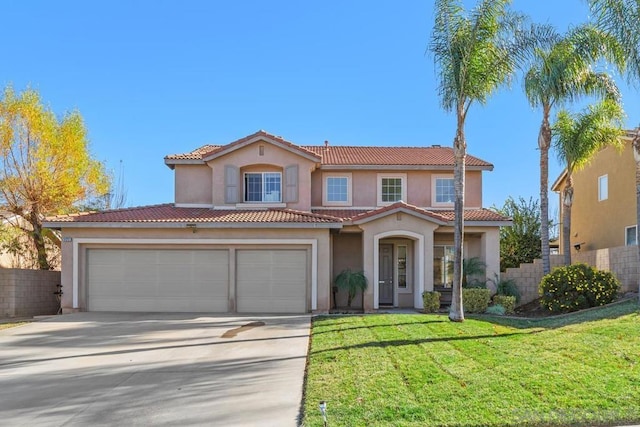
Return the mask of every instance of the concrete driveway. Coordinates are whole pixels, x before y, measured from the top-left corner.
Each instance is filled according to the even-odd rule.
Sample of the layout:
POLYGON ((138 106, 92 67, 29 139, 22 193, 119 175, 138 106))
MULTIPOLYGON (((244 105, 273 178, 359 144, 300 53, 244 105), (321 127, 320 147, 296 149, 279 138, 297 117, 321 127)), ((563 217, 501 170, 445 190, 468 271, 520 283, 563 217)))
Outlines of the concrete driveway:
POLYGON ((121 425, 297 426, 298 422, 310 328, 310 316, 215 316, 195 314, 78 313, 50 318, 46 320, 0 331, 0 422, 4 425, 53 426, 121 425))

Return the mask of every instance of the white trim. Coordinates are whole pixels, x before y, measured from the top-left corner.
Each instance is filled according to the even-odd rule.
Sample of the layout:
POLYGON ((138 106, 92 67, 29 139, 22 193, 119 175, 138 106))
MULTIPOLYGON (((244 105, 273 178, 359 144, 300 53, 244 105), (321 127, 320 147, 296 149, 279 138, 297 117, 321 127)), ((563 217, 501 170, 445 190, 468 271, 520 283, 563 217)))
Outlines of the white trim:
POLYGON ((73 309, 79 308, 79 301, 78 297, 79 287, 79 261, 78 257, 80 244, 138 244, 142 245, 147 244, 198 245, 209 245, 213 244, 230 245, 311 245, 312 254, 311 277, 311 310, 317 310, 318 292, 318 243, 317 239, 149 239, 127 238, 73 238, 73 257, 72 276, 73 298, 73 309))
POLYGON ((267 202, 261 203, 254 202, 250 203, 239 203, 235 205, 233 209, 239 209, 237 210, 246 209, 256 209, 279 208, 286 208, 286 203, 273 203, 267 202))
POLYGON ((343 206, 333 206, 329 207, 325 206, 313 206, 312 205, 311 210, 375 210, 379 208, 380 207, 372 206, 351 206, 347 207, 343 206))
POLYGON ((407 173, 377 173, 376 187, 377 201, 378 206, 387 206, 395 203, 401 201, 407 201, 407 173), (401 178, 401 195, 400 200, 398 200, 387 202, 382 202, 382 180, 386 178, 401 178))
POLYGON ((212 209, 213 208, 213 204, 208 204, 188 203, 176 203, 175 202, 174 207, 179 208, 208 208, 212 209))
POLYGON ((414 307, 418 309, 423 308, 422 295, 424 289, 425 267, 424 257, 425 255, 425 236, 417 233, 405 230, 393 230, 376 234, 373 239, 374 249, 373 281, 374 285, 373 290, 374 297, 373 306, 374 309, 379 309, 379 248, 380 240, 389 237, 406 237, 418 242, 414 246, 414 258, 417 258, 418 262, 414 264, 414 268, 417 268, 418 276, 417 283, 414 283, 414 307))
MULTIPOLYGON (((359 165, 355 164, 353 165, 321 165, 319 169, 324 170, 382 170, 397 171, 416 170, 452 171, 454 166, 452 165, 359 165)), ((493 171, 493 165, 485 166, 470 166, 468 165, 464 168, 468 171, 493 171)))
POLYGON ((608 199, 608 174, 605 174, 598 177, 598 201, 603 201, 608 199), (604 191, 602 191, 603 189, 603 182, 604 184, 604 191))
POLYGON ((436 183, 438 179, 449 179, 454 180, 453 174, 432 174, 431 177, 431 204, 433 207, 446 208, 450 209, 450 208, 454 207, 454 201, 450 202, 437 202, 437 191, 436 187, 437 187, 436 183))
POLYGON ((322 174, 322 200, 323 206, 352 206, 352 190, 353 186, 352 181, 352 173, 348 172, 343 173, 333 172, 327 172, 322 174), (327 184, 328 178, 345 178, 347 181, 347 201, 327 201, 328 191, 328 186, 327 184))
POLYGON ((257 205, 261 207, 269 207, 276 204, 279 205, 283 203, 283 174, 281 171, 246 171, 242 173, 242 198, 243 202, 236 204, 236 206, 245 204, 246 206, 257 205), (267 183, 265 178, 265 174, 278 174, 280 187, 279 190, 279 200, 261 201, 246 201, 247 193, 247 175, 251 174, 256 175, 261 174, 261 198, 264 199, 265 195, 265 187, 267 183))

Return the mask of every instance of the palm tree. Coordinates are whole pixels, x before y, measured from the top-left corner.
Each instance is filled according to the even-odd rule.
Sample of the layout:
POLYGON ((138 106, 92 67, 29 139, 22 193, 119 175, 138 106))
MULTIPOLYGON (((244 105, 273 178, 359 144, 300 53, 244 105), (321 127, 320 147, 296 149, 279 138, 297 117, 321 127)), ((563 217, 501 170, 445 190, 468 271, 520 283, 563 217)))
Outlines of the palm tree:
POLYGON ((453 321, 464 321, 461 289, 463 240, 463 218, 466 150, 465 123, 470 106, 475 102, 484 104, 495 91, 507 83, 518 65, 523 62, 536 41, 540 40, 547 27, 534 27, 523 29, 524 17, 514 13, 507 8, 511 0, 480 0, 477 5, 470 13, 466 12, 460 0, 437 0, 435 18, 429 49, 433 55, 438 73, 440 102, 443 108, 456 113, 457 127, 453 143, 454 157, 454 265, 451 309, 448 317, 453 321))
POLYGON ((611 99, 607 99, 597 104, 589 106, 587 110, 577 114, 572 114, 565 110, 560 111, 552 128, 554 144, 559 160, 566 165, 566 175, 562 192, 563 214, 562 227, 564 264, 571 265, 570 239, 571 231, 571 210, 573 199, 573 183, 572 176, 573 172, 586 166, 597 152, 606 146, 612 145, 622 148, 623 122, 624 112, 619 102, 611 99))
POLYGON ((540 196, 541 224, 540 228, 543 269, 544 274, 549 274, 550 268, 548 193, 548 159, 552 134, 550 122, 551 110, 558 104, 573 101, 585 95, 596 95, 619 98, 618 90, 613 81, 606 73, 595 72, 591 68, 592 64, 602 58, 618 64, 623 62, 622 53, 608 35, 592 26, 581 26, 572 30, 563 37, 559 33, 554 34, 555 43, 548 49, 536 49, 533 62, 526 74, 524 83, 526 96, 533 107, 542 107, 542 119, 538 137, 538 147, 540 151, 540 196))
MULTIPOLYGON (((597 26, 615 39, 623 51, 625 60, 624 67, 619 67, 620 71, 626 76, 628 82, 634 84, 637 88, 640 84, 640 30, 640 1, 636 0, 588 0, 591 10, 591 14, 597 26)), ((635 131, 632 141, 633 152, 636 165, 636 204, 637 208, 636 231, 640 225, 640 125, 635 131)), ((637 250, 640 263, 640 243, 637 250)))

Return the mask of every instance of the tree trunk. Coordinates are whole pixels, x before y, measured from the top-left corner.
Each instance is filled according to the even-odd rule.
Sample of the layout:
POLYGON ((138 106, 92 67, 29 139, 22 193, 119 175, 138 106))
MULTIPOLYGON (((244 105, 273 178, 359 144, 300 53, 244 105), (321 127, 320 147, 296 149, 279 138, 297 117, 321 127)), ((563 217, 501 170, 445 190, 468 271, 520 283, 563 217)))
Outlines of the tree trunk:
POLYGON ((566 180, 567 179, 563 192, 562 202, 563 202, 562 224, 563 242, 563 247, 564 265, 571 265, 571 210, 573 198, 573 188, 571 175, 568 172, 566 180))
POLYGON ((538 144, 540 152, 540 219, 541 247, 543 270, 543 275, 550 274, 550 255, 549 238, 548 177, 548 162, 549 150, 551 142, 551 128, 549 122, 550 106, 546 105, 543 108, 543 118, 538 139, 538 144))
POLYGON ((454 215, 454 264, 452 290, 452 302, 450 307, 449 318, 451 321, 460 322, 464 321, 464 315, 462 295, 462 272, 463 250, 464 228, 464 203, 465 169, 466 145, 464 133, 464 117, 459 111, 458 116, 458 125, 454 145, 454 186, 455 192, 454 215))
POLYGON ((39 215, 37 209, 33 209, 29 214, 29 221, 32 227, 31 235, 32 241, 37 252, 37 257, 38 265, 40 270, 50 270, 50 265, 47 258, 47 254, 46 250, 45 241, 39 215))
MULTIPOLYGON (((638 237, 640 234, 640 127, 637 127, 635 135, 632 144, 633 151, 636 164, 636 232, 636 240, 638 251, 638 264, 640 267, 640 242, 638 242, 638 237)), ((639 299, 640 303, 640 279, 638 285, 639 299)))

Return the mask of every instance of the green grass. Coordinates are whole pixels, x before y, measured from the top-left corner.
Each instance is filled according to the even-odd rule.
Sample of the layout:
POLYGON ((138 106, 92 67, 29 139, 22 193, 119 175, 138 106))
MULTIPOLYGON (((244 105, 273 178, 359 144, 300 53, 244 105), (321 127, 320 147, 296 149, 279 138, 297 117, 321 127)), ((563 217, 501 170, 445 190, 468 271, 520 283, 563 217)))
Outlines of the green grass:
POLYGON ((528 320, 482 317, 469 318, 463 323, 451 323, 444 315, 377 315, 334 317, 319 317, 314 320, 305 391, 303 426, 323 426, 317 402, 327 401, 328 426, 558 426, 613 425, 640 421, 640 319, 637 302, 629 301, 600 309, 554 319, 528 320))

